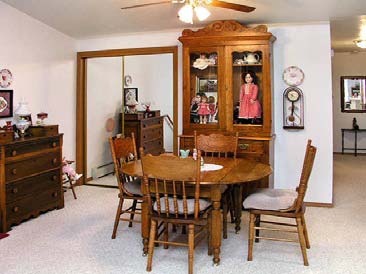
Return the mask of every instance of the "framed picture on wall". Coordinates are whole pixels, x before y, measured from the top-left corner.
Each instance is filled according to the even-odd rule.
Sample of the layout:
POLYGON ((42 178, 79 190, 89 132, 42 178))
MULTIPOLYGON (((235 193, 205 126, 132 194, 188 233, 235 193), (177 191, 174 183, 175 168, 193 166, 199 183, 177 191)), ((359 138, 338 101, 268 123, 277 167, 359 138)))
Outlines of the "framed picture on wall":
POLYGON ((0 90, 0 118, 11 117, 13 117, 13 90, 0 90))
POLYGON ((124 105, 127 106, 133 106, 138 104, 138 89, 136 88, 125 88, 124 91, 124 105))

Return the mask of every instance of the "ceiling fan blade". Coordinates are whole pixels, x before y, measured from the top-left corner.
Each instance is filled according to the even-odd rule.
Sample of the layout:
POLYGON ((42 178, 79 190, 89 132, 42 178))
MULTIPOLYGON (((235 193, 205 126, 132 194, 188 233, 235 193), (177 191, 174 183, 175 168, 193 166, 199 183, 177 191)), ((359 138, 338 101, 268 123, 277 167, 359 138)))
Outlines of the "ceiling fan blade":
POLYGON ((253 7, 238 4, 230 3, 224 1, 212 0, 213 1, 209 4, 212 6, 217 7, 230 9, 243 12, 251 12, 255 10, 255 8, 253 7))
POLYGON ((164 1, 157 2, 142 4, 136 5, 124 7, 121 8, 122 10, 129 9, 144 7, 154 5, 164 4, 168 3, 172 3, 172 1, 170 0, 166 0, 164 1))

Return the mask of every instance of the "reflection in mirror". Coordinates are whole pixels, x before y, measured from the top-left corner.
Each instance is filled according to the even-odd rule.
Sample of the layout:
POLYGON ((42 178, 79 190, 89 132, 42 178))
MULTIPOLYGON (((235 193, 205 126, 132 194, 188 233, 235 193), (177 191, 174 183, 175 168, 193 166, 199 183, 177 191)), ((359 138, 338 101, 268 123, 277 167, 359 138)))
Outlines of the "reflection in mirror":
POLYGON ((366 96, 365 92, 366 82, 366 76, 341 76, 341 112, 366 112, 366 96))

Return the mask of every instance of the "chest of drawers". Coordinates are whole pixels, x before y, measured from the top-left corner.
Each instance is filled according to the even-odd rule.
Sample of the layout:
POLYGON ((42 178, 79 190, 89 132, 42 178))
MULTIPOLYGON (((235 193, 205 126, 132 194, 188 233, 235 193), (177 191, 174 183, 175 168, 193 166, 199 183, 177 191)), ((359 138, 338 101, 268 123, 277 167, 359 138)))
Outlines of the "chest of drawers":
POLYGON ((163 129, 164 117, 160 115, 160 111, 153 111, 154 115, 153 117, 147 118, 144 117, 143 113, 129 114, 124 114, 124 132, 126 136, 130 136, 132 132, 135 134, 136 144, 137 150, 138 152, 140 147, 143 147, 145 153, 150 153, 154 155, 158 155, 164 152, 164 138, 163 129))
POLYGON ((64 207, 62 184, 62 134, 57 134, 53 136, 27 138, 9 142, 0 145, 0 230, 4 232, 8 231, 12 225, 18 224, 23 221, 31 217, 36 217, 41 213, 51 209, 64 207))

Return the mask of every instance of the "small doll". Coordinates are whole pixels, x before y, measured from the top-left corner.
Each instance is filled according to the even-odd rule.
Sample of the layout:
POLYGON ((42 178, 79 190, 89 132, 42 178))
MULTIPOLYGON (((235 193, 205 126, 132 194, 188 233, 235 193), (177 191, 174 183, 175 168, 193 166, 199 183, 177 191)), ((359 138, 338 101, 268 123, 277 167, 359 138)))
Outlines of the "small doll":
POLYGON ((200 124, 206 124, 207 122, 207 118, 210 114, 211 113, 210 111, 209 104, 207 102, 207 97, 205 96, 201 96, 201 101, 198 105, 197 113, 198 113, 200 120, 200 124))
POLYGON ((209 109, 210 109, 209 122, 213 122, 215 120, 214 117, 216 113, 216 107, 215 98, 214 96, 210 96, 208 97, 209 109))
POLYGON ((64 158, 63 159, 62 161, 63 165, 63 173, 67 175, 72 181, 76 181, 82 177, 84 175, 80 174, 76 173, 76 172, 72 167, 70 164, 74 162, 73 161, 69 161, 64 158))

